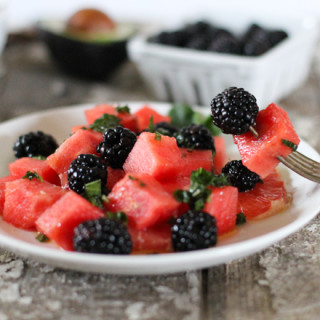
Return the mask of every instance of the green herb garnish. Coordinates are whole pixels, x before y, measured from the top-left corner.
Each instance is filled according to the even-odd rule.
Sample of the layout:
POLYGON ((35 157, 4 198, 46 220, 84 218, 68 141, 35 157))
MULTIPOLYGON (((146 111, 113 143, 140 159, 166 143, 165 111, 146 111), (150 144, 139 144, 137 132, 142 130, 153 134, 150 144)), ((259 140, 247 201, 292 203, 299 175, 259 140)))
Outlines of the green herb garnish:
POLYGON ((146 185, 144 182, 133 176, 129 175, 128 178, 131 180, 139 182, 139 184, 141 187, 145 187, 146 185))
POLYGON ((35 238, 40 242, 47 242, 51 240, 45 235, 45 234, 38 232, 35 238))
POLYGON ((95 206, 102 208, 103 206, 102 194, 101 189, 101 180, 99 179, 85 184, 85 190, 82 196, 95 206))
POLYGON ((122 211, 113 212, 107 211, 105 214, 106 218, 108 218, 116 220, 126 225, 128 224, 128 216, 122 211))
POLYGON ((241 212, 237 214, 236 219, 236 225, 240 225, 246 223, 246 217, 244 213, 242 212, 241 212))
POLYGON ((25 175, 21 178, 23 179, 27 179, 30 180, 37 179, 41 181, 42 182, 43 182, 43 178, 36 172, 27 171, 25 175))
POLYGON ((93 124, 90 125, 90 129, 103 133, 104 132, 109 128, 114 128, 118 125, 119 125, 121 120, 117 117, 113 115, 107 114, 103 114, 100 118, 96 119, 93 124))
POLYGON ((155 140, 160 141, 161 141, 161 136, 162 136, 160 132, 159 134, 158 130, 156 133, 155 131, 155 140))
POLYGON ((47 157, 40 155, 36 156, 31 157, 34 159, 42 160, 46 160, 47 158, 47 157))
POLYGON ((215 175, 210 172, 201 168, 192 172, 190 178, 190 186, 188 190, 176 190, 174 193, 175 198, 180 202, 188 203, 191 209, 199 210, 203 209, 208 199, 211 194, 211 190, 208 186, 220 187, 225 186, 230 184, 227 179, 223 174, 219 175, 215 175))
POLYGON ((169 113, 170 118, 171 116, 171 124, 179 128, 193 124, 201 124, 208 128, 212 135, 216 136, 221 134, 221 130, 213 124, 210 114, 208 117, 204 115, 200 112, 194 111, 190 105, 183 103, 174 103, 169 113))
POLYGON ((129 109, 128 105, 124 105, 126 106, 117 106, 116 109, 118 113, 126 113, 130 114, 130 107, 129 109))
POLYGON ((292 151, 296 151, 298 147, 296 144, 289 140, 284 139, 280 140, 283 142, 281 143, 288 147, 292 149, 292 151))
POLYGON ((150 132, 154 132, 155 130, 154 126, 153 115, 149 118, 149 122, 148 129, 150 132))

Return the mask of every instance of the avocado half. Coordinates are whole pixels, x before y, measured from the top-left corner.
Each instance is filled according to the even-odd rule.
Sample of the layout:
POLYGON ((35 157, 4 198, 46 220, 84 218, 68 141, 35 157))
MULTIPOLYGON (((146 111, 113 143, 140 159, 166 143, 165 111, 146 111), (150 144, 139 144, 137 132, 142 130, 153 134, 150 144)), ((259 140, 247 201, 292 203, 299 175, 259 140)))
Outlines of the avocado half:
POLYGON ((136 31, 134 26, 130 24, 125 24, 119 23, 115 29, 105 34, 91 34, 90 36, 69 34, 65 32, 65 23, 57 20, 46 20, 38 22, 37 27, 40 37, 46 44, 54 60, 66 71, 74 75, 94 79, 103 79, 112 74, 127 58, 127 54, 126 45, 128 40, 136 31))

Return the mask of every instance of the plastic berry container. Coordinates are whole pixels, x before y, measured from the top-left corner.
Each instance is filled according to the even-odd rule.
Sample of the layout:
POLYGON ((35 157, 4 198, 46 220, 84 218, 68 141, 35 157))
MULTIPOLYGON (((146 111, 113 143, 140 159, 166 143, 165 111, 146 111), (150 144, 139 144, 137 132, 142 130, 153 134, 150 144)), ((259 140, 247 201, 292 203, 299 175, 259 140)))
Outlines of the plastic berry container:
MULTIPOLYGON (((128 44, 128 51, 129 57, 135 64, 148 85, 150 85, 158 99, 164 101, 172 101, 209 106, 213 97, 228 87, 233 86, 242 87, 257 97, 259 108, 265 108, 269 103, 278 101, 286 97, 305 82, 308 76, 318 36, 318 26, 316 20, 311 17, 300 18, 288 17, 270 17, 235 13, 229 15, 216 13, 209 18, 203 17, 187 22, 191 23, 202 20, 227 29, 236 35, 242 33, 250 24, 255 23, 270 29, 281 29, 288 33, 288 37, 262 55, 253 57, 196 50, 147 42, 149 35, 140 35, 132 39, 128 44)), ((152 34, 166 30, 174 30, 186 24, 184 23, 177 26, 164 28, 153 32, 152 34)))

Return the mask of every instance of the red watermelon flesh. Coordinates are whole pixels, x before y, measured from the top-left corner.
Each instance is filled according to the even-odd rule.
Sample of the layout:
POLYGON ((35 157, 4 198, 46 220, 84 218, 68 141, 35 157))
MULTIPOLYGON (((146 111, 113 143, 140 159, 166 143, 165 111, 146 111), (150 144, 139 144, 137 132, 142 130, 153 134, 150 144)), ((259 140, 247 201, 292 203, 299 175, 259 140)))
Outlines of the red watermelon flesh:
MULTIPOLYGON (((246 192, 239 192, 239 204, 238 211, 244 213, 247 219, 251 219, 263 214, 264 214, 272 209, 277 212, 281 211, 281 207, 283 208, 288 205, 289 198, 286 191, 284 183, 279 174, 275 169, 270 175, 263 179, 263 183, 257 183, 254 189, 246 192), (275 203, 278 208, 272 208, 275 203)), ((273 212, 268 212, 271 214, 273 212)))
POLYGON ((112 189, 117 182, 122 179, 125 175, 125 174, 124 170, 120 169, 114 169, 110 167, 107 167, 107 174, 108 172, 107 179, 107 186, 108 190, 112 190, 112 189))
POLYGON ((192 150, 181 148, 180 147, 181 157, 179 171, 178 170, 177 175, 190 177, 192 171, 194 171, 200 168, 202 168, 208 171, 212 171, 213 167, 213 158, 212 151, 210 150, 192 150))
POLYGON ((215 136, 214 138, 216 153, 214 157, 214 172, 215 174, 219 174, 222 172, 222 168, 226 165, 227 161, 226 145, 224 137, 220 136, 215 136))
POLYGON ((137 119, 138 125, 138 130, 141 131, 149 127, 151 116, 153 119, 153 124, 156 124, 160 122, 171 122, 171 117, 162 115, 150 107, 151 106, 145 105, 147 106, 144 106, 134 113, 137 119))
POLYGON ((17 227, 28 230, 34 229, 35 225, 35 222, 44 211, 65 194, 65 192, 59 187, 37 179, 30 180, 26 179, 19 179, 6 183, 5 191, 5 198, 3 214, 3 219, 17 227))
POLYGON ((131 174, 148 174, 161 181, 167 181, 178 175, 182 167, 181 161, 182 157, 175 138, 162 135, 160 140, 156 138, 156 134, 149 132, 142 132, 139 136, 133 148, 129 154, 123 166, 124 172, 131 174))
POLYGON ((113 115, 119 118, 120 118, 120 124, 124 127, 129 129, 135 132, 138 132, 137 120, 136 116, 130 113, 124 112, 118 112, 115 106, 106 104, 100 104, 91 109, 85 110, 85 114, 87 121, 89 125, 93 123, 95 120, 100 118, 104 114, 108 114, 113 115))
POLYGON ((50 167, 52 167, 59 175, 65 173, 68 169, 72 161, 80 154, 96 154, 96 149, 99 144, 103 139, 101 133, 90 130, 78 130, 61 144, 54 154, 50 155, 46 160, 50 167))
POLYGON ((161 184, 150 175, 143 174, 127 175, 117 183, 113 188, 110 194, 108 195, 109 201, 107 205, 107 209, 113 212, 122 211, 126 213, 129 219, 129 223, 135 226, 139 230, 150 227, 162 221, 168 220, 171 216, 176 215, 179 204, 172 195, 165 191, 161 184))
POLYGON ((66 250, 74 250, 73 245, 73 234, 74 228, 78 226, 82 222, 93 219, 97 219, 103 217, 103 213, 96 207, 79 195, 72 191, 69 191, 43 213, 36 222, 36 226, 37 230, 44 234, 49 238, 57 243, 61 247, 66 250))
POLYGON ((221 235, 234 229, 236 224, 236 218, 238 211, 238 189, 234 187, 228 186, 219 188, 211 187, 211 194, 208 201, 205 205, 203 211, 207 212, 216 218, 217 225, 218 231, 218 235, 221 235))
POLYGON ((59 177, 55 171, 50 167, 46 161, 27 157, 23 157, 9 164, 9 170, 12 176, 14 176, 17 178, 21 178, 29 171, 38 173, 44 180, 52 184, 60 185, 60 181, 59 177))
POLYGON ((257 116, 255 130, 259 133, 259 138, 257 138, 250 132, 240 135, 235 135, 234 140, 238 147, 244 165, 252 171, 257 173, 262 179, 269 175, 276 167, 279 163, 276 157, 281 156, 285 157, 291 153, 292 149, 282 143, 282 138, 290 141, 297 145, 299 144, 300 140, 295 131, 286 111, 275 104, 271 104, 265 109, 260 111, 257 116))
POLYGON ((153 227, 140 230, 132 226, 129 226, 129 232, 132 240, 133 246, 133 253, 163 253, 172 251, 171 236, 171 226, 167 223, 161 223, 153 227))
POLYGON ((16 180, 17 178, 11 175, 10 175, 8 176, 7 176, 0 178, 0 215, 2 215, 4 207, 5 197, 5 190, 6 184, 7 182, 16 180))

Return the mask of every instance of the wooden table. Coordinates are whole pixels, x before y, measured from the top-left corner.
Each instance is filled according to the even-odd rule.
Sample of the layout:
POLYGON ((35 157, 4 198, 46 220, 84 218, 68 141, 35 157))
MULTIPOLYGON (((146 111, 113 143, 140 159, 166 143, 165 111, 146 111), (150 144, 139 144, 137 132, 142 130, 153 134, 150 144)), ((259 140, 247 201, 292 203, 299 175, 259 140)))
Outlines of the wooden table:
MULTIPOLYGON (((154 276, 125 276, 103 275, 70 271, 56 268, 33 261, 21 259, 0 248, 0 320, 39 319, 49 319, 80 320, 89 319, 168 320, 177 319, 182 320, 215 319, 220 320, 233 319, 259 320, 272 319, 318 319, 320 310, 320 218, 315 218, 308 226, 284 240, 255 255, 205 270, 197 270, 185 273, 154 276)), ((0 121, 31 112, 59 106, 82 103, 121 100, 155 100, 154 96, 145 86, 133 65, 127 63, 109 81, 99 82, 90 82, 65 75, 51 61, 41 43, 24 39, 13 39, 6 48, 4 58, 7 73, 5 78, 6 84, 1 96, 0 121)), ((281 104, 288 112, 300 136, 320 151, 320 136, 317 131, 320 126, 320 49, 315 58, 311 74, 306 84, 285 100, 281 104)))

